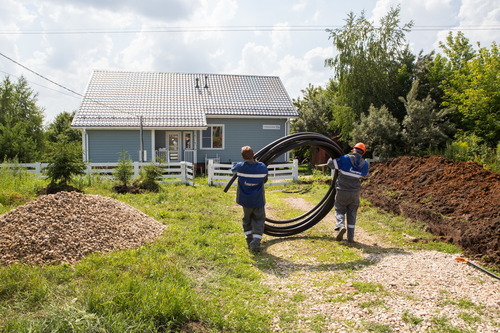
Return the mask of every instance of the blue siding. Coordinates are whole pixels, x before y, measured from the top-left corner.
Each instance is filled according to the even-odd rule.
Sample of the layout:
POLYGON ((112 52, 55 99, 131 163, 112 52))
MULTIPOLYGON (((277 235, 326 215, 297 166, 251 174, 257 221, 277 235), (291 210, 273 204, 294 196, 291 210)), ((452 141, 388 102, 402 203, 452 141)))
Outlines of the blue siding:
MULTIPOLYGON (((87 130, 88 140, 88 150, 89 162, 99 163, 106 162, 117 162, 119 159, 122 151, 126 151, 131 159, 134 161, 139 161, 140 139, 140 130, 110 130, 87 130)), ((151 131, 147 130, 143 131, 144 148, 147 152, 147 160, 151 161, 151 131)))
MULTIPOLYGON (((198 134, 198 161, 203 164, 206 156, 211 157, 218 155, 222 163, 237 162, 241 160, 241 147, 247 145, 251 146, 256 152, 268 144, 286 135, 286 119, 263 119, 259 118, 251 119, 207 118, 207 125, 224 125, 224 149, 201 149, 201 130, 198 134), (280 129, 263 129, 263 125, 279 125, 280 129)), ((285 162, 285 156, 283 155, 274 161, 276 162, 285 162)))

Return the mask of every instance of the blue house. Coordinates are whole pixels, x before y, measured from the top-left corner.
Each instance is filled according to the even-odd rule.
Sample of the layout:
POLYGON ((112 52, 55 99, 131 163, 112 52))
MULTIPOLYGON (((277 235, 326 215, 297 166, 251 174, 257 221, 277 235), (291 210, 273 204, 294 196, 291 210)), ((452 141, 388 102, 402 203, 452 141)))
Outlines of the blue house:
MULTIPOLYGON (((176 162, 185 161, 204 165, 207 159, 214 158, 223 163, 229 163, 241 160, 240 150, 243 145, 250 145, 256 151, 275 140, 289 134, 290 120, 299 116, 279 77, 269 76, 146 72, 94 71, 89 82, 80 107, 73 120, 72 127, 81 129, 85 162, 117 162, 121 152, 127 152, 133 161, 159 161, 176 162)), ((284 162, 288 156, 282 156, 277 162, 284 162)))

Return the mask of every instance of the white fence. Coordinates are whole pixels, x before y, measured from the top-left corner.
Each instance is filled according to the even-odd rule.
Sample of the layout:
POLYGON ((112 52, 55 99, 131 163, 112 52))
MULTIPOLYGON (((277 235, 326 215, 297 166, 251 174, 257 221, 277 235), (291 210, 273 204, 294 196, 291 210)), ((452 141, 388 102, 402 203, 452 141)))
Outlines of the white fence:
MULTIPOLYGON (((293 163, 275 164, 268 165, 268 181, 265 186, 282 185, 286 185, 298 180, 298 160, 293 160, 293 163)), ((233 176, 231 170, 232 164, 226 164, 216 163, 212 160, 208 160, 208 169, 207 167, 208 181, 208 185, 226 185, 233 176)), ((237 184, 235 181, 232 186, 237 184)))
MULTIPOLYGON (((179 183, 193 185, 194 183, 194 167, 193 163, 187 162, 180 162, 176 163, 157 164, 162 170, 162 175, 159 183, 179 183)), ((105 177, 111 177, 114 171, 117 167, 119 163, 88 163, 86 173, 90 175, 97 175, 105 177)), ((46 163, 21 163, 17 164, 1 164, 2 167, 12 168, 17 169, 40 176, 45 174, 45 168, 49 165, 46 163)), ((140 173, 141 168, 150 164, 150 163, 133 162, 134 177, 138 177, 140 173)))

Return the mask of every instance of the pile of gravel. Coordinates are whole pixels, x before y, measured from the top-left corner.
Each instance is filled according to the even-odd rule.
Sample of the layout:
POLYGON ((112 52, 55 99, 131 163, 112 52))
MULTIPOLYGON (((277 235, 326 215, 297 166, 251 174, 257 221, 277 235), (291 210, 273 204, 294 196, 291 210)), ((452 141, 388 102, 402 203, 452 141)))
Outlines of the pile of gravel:
POLYGON ((60 192, 56 194, 42 196, 37 199, 0 216, 0 263, 7 264, 19 262, 41 265, 51 263, 73 263, 78 261, 85 255, 96 252, 108 253, 115 250, 139 247, 161 235, 166 226, 127 204, 114 199, 97 195, 88 195, 75 192, 60 192))

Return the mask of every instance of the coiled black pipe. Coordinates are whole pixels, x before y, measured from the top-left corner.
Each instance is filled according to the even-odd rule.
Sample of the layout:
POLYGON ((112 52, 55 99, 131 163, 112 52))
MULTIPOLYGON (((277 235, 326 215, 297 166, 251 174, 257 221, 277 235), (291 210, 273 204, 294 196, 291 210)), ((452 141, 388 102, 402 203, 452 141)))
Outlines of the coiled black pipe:
MULTIPOLYGON (((325 150, 331 158, 336 158, 342 156, 343 152, 341 148, 337 143, 325 136, 314 132, 300 132, 283 137, 269 144, 258 151, 255 155, 256 160, 268 165, 280 156, 293 149, 305 146, 317 146, 325 150)), ((264 232, 267 235, 278 237, 284 237, 294 235, 302 232, 310 228, 315 225, 320 221, 330 212, 334 205, 334 201, 336 192, 335 188, 336 172, 334 178, 327 192, 320 202, 309 211, 300 216, 286 220, 274 220, 266 217, 264 232)), ((237 177, 235 174, 225 187, 224 192, 227 192, 237 177)))

